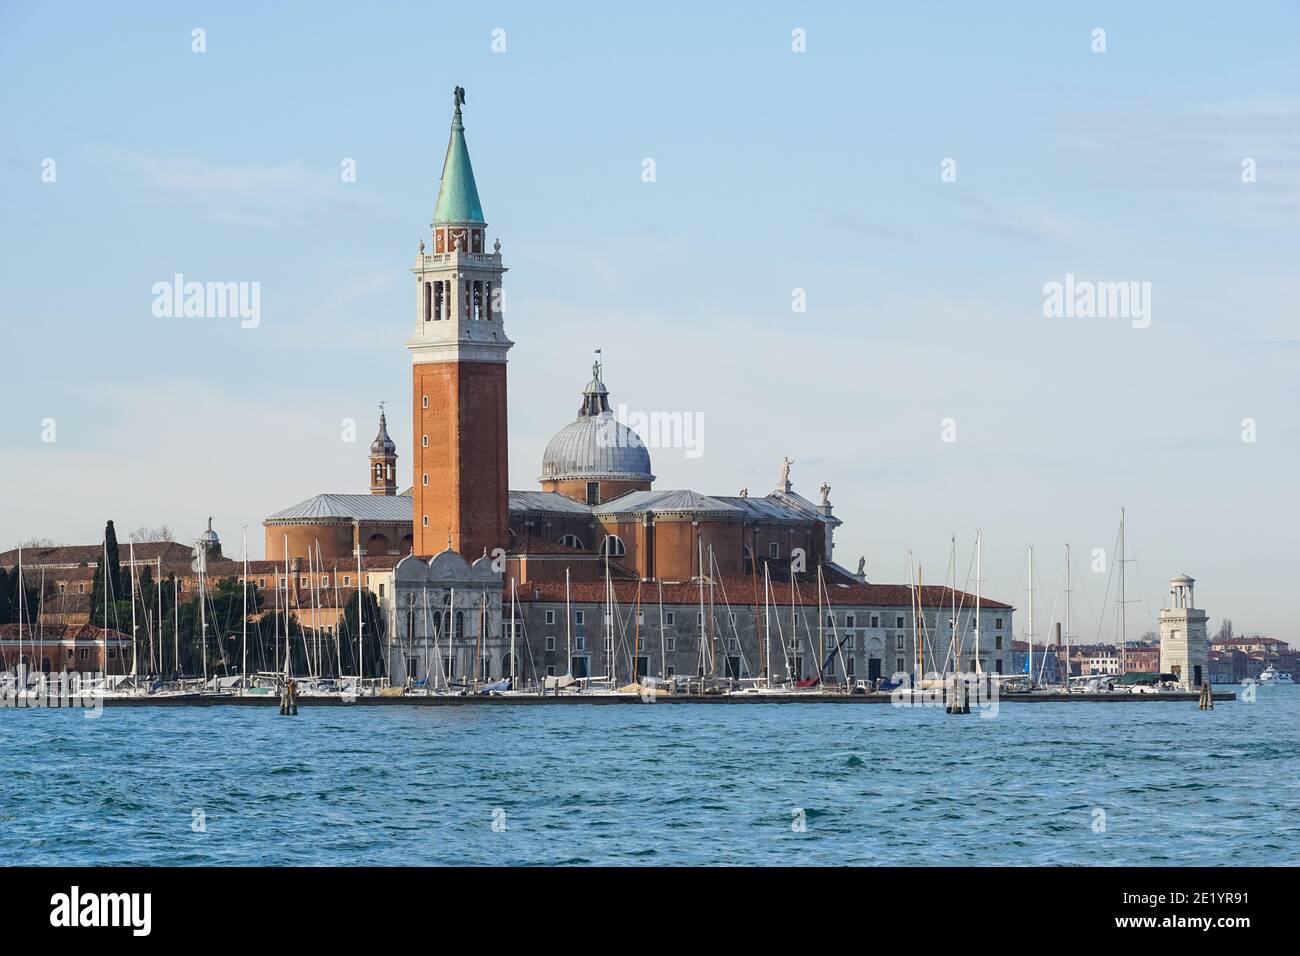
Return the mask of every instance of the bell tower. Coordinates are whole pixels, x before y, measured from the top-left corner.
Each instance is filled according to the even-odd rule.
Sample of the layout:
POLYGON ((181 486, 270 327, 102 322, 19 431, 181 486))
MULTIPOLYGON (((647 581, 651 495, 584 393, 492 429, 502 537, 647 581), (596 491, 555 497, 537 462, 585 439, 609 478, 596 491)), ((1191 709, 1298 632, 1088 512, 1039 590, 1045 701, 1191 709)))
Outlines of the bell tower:
POLYGON ((417 297, 417 320, 414 334, 407 343, 413 362, 413 500, 414 554, 425 556, 437 554, 448 545, 471 561, 508 543, 508 469, 506 363, 512 342, 504 333, 502 283, 504 271, 498 241, 487 251, 485 223, 465 139, 462 112, 464 89, 456 86, 450 136, 432 223, 432 252, 421 240, 414 269, 417 297))
POLYGON ((370 448, 370 494, 375 495, 396 495, 396 446, 389 436, 386 427, 386 419, 381 401, 378 433, 370 448))

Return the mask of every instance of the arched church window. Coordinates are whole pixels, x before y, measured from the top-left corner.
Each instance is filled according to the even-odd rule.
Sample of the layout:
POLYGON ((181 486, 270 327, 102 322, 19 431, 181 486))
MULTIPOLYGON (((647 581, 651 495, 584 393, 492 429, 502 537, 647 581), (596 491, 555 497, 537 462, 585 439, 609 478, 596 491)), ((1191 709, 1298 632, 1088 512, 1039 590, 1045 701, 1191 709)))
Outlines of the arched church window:
POLYGON ((566 534, 559 539, 559 543, 563 546, 579 549, 583 549, 583 545, 578 536, 571 534, 566 534))
POLYGON ((608 535, 602 542, 600 554, 603 556, 617 557, 626 555, 624 544, 618 536, 612 535, 608 535))

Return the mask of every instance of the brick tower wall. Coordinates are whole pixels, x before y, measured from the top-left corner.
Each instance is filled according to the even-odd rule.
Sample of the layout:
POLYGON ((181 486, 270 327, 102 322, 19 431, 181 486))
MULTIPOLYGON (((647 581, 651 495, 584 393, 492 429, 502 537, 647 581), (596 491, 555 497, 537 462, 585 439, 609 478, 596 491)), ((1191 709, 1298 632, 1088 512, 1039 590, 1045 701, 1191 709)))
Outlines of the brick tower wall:
POLYGON ((445 549, 449 534, 454 549, 470 560, 508 545, 508 453, 506 367, 503 363, 458 362, 414 365, 413 410, 414 433, 413 478, 415 554, 428 557, 445 549))

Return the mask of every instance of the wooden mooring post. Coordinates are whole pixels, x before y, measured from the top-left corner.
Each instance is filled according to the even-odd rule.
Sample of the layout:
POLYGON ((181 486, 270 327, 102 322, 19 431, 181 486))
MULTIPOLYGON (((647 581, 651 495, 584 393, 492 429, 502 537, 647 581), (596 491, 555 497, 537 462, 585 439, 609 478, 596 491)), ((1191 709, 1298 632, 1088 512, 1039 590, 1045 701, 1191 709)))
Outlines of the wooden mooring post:
POLYGON ((1214 709, 1214 703, 1212 689, 1208 680, 1201 684, 1199 707, 1200 710, 1210 710, 1214 709))
POLYGON ((285 715, 294 716, 298 715, 298 702, 296 682, 290 679, 285 685, 281 694, 279 715, 285 715))
POLYGON ((949 714, 970 714, 969 697, 969 689, 965 682, 958 675, 954 675, 946 687, 947 697, 945 712, 949 714))

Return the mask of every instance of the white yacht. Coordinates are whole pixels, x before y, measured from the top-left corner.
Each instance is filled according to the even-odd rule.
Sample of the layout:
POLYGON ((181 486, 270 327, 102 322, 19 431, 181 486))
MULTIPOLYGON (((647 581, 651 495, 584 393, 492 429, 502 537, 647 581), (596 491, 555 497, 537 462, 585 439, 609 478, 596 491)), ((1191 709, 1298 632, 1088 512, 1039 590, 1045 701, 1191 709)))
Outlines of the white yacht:
POLYGON ((1285 671, 1279 671, 1275 666, 1270 664, 1260 675, 1258 679, 1258 684, 1277 684, 1292 685, 1295 683, 1291 674, 1285 671))

